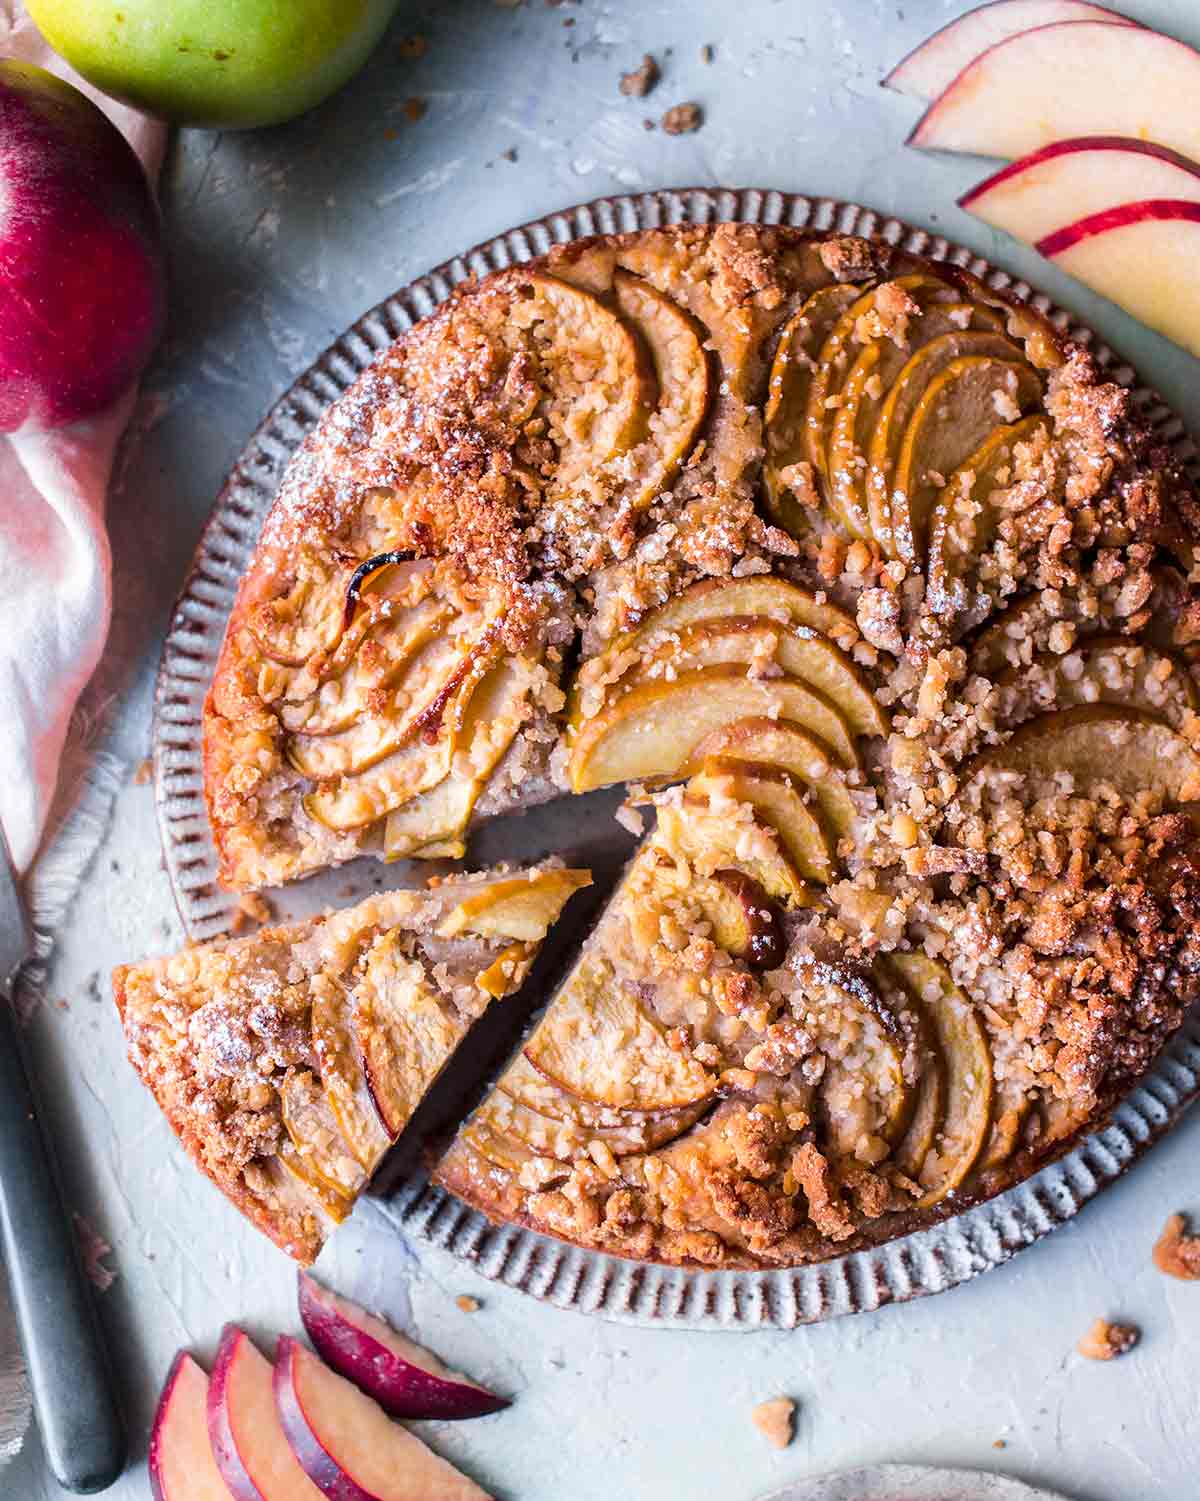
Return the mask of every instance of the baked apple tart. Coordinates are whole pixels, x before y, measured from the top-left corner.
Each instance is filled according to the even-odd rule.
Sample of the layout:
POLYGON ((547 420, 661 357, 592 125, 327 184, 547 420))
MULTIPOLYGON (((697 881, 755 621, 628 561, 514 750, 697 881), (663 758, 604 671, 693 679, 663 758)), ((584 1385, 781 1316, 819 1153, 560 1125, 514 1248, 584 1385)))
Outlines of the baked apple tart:
POLYGON ((1193 808, 1200 795, 1195 495, 1122 390, 1040 316, 957 269, 865 240, 729 224, 665 229, 565 245, 543 259, 468 285, 386 351, 309 436, 287 474, 234 610, 206 710, 206 788, 224 884, 235 890, 282 882, 368 851, 383 858, 461 854, 473 823, 499 812, 619 783, 630 787, 627 820, 655 820, 604 914, 522 1047, 434 1168, 439 1182, 487 1214, 620 1255, 718 1267, 792 1265, 884 1240, 1001 1190, 1066 1148, 1146 1069, 1197 993, 1200 900, 1193 808))

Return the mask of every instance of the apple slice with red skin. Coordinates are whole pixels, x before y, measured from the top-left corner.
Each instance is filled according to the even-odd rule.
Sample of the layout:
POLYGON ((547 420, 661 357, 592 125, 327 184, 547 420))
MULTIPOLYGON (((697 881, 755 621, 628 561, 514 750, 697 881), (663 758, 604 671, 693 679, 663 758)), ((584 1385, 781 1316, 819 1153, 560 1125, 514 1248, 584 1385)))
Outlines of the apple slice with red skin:
POLYGON ((442 1364, 437 1357, 361 1307, 317 1284, 306 1272, 298 1275, 298 1298, 301 1320, 316 1350, 331 1368, 358 1386, 394 1418, 458 1420, 488 1415, 509 1405, 508 1401, 442 1364))
POLYGON ((279 1337, 273 1381, 276 1417, 313 1491, 336 1501, 449 1501, 490 1501, 485 1492, 388 1417, 379 1404, 288 1335, 279 1337))
POLYGON ((271 1365, 238 1326, 229 1323, 222 1333, 207 1394, 207 1422, 212 1455, 233 1501, 320 1501, 323 1492, 310 1480, 298 1462, 276 1412, 271 1365))
POLYGON ((935 99, 949 87, 960 72, 991 47, 1021 32, 1061 22, 1085 20, 1105 21, 1115 25, 1136 26, 1136 22, 1089 0, 994 0, 959 17, 925 40, 890 71, 881 84, 894 91, 925 100, 935 99))
MULTIPOLYGON (((1194 273, 1200 242, 1200 202, 1166 199, 1148 199, 1107 209, 1065 226, 1038 241, 1035 248, 1061 268, 1191 353, 1200 358, 1200 298, 1194 273)), ((1198 58, 1196 85, 1200 88, 1200 62, 1198 58)))
POLYGON ((965 67, 927 110, 909 137, 909 144, 922 148, 1014 159, 1027 155, 1054 141, 1101 134, 1149 140, 1200 160, 1200 113, 1180 107, 1180 101, 1200 97, 1200 54, 1186 44, 1148 29, 1092 20, 1056 23, 1027 30, 994 45, 965 67))
POLYGON ((1145 200, 1200 201, 1200 164, 1151 141, 1113 136, 1094 136, 1055 142, 1002 168, 959 199, 959 207, 1026 243, 1034 244, 1065 226, 1104 211, 1145 200))
POLYGON ((177 1353, 164 1384, 153 1423, 148 1452, 148 1472, 154 1501, 230 1501, 231 1493, 222 1478, 213 1455, 207 1423, 208 1376, 185 1349, 177 1353))

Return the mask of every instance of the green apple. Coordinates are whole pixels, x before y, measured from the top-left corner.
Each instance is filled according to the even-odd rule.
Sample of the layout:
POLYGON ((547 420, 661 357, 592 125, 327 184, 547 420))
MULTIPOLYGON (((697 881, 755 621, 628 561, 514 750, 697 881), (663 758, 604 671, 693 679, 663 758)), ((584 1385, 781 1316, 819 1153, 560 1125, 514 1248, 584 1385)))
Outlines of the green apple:
POLYGON ((84 77, 106 93, 174 123, 230 128, 243 128, 278 123, 313 107, 346 82, 361 67, 396 10, 397 0, 28 0, 27 8, 48 42, 84 77))

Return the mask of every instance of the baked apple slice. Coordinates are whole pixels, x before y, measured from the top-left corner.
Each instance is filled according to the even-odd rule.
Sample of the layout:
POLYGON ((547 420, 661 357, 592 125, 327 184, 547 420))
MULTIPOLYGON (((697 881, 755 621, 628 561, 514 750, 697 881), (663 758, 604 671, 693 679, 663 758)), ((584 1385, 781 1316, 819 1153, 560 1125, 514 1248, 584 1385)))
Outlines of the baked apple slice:
POLYGON ((929 528, 928 576, 930 606, 936 613, 953 615, 968 625, 987 615, 1007 585, 1007 570, 996 568, 991 577, 981 564, 995 541, 1000 514, 992 500, 993 494, 1006 491, 1015 481, 1014 458, 1018 446, 1030 443, 1050 430, 1049 418, 1039 414, 996 428, 951 475, 933 507, 929 528))
POLYGON ((1085 638, 1064 654, 1040 653, 1028 667, 1010 669, 998 681, 997 721, 1006 728, 1042 713, 1088 705, 1107 705, 1131 708, 1181 729, 1196 711, 1198 699, 1195 683, 1185 661, 1141 641, 1126 637, 1105 635, 1085 638))
POLYGON ((985 1149, 976 1165, 976 1172, 989 1172, 1001 1166, 1011 1158, 1020 1144, 1024 1124, 1029 1115, 1032 1103, 1028 1093, 1017 1085, 1002 1085, 997 1087, 994 1100, 994 1118, 991 1132, 985 1149))
POLYGON ((779 908, 756 879, 738 867, 719 867, 710 876, 694 879, 692 892, 712 925, 714 941, 729 954, 744 961, 753 969, 768 970, 779 967, 785 958, 787 943, 779 908))
POLYGON ((207 1425, 207 1402, 209 1378, 186 1350, 181 1350, 175 1357, 163 1387, 151 1431, 148 1455, 148 1470, 153 1501, 230 1501, 231 1494, 223 1479, 213 1456, 207 1425))
POLYGON ((1200 799, 1200 756, 1180 734, 1152 716, 1133 708, 1098 705, 1071 708, 1043 715, 1020 726, 1003 745, 985 750, 974 760, 964 778, 995 772, 1020 775, 1035 785, 1060 773, 1069 773, 1078 789, 1108 786, 1129 801, 1146 792, 1158 792, 1167 803, 1181 804, 1200 799))
POLYGON ((712 1075, 686 1052, 673 1050, 659 1024, 651 1019, 639 1002, 631 983, 623 979, 602 955, 585 952, 524 1047, 526 1060, 558 1087, 593 1104, 644 1111, 673 1111, 709 1098, 716 1086, 712 1075))
POLYGON ((785 326, 777 345, 768 380, 768 396, 764 412, 765 455, 762 474, 769 513, 794 536, 804 536, 814 529, 809 506, 796 497, 791 466, 806 462, 805 425, 807 420, 809 390, 821 348, 844 312, 864 294, 862 286, 841 282, 814 290, 785 326))
POLYGON ((813 1021, 806 1023, 820 1040, 826 1064, 818 1095, 822 1123, 834 1155, 853 1160, 865 1146, 872 1146, 880 1158, 903 1137, 912 1118, 917 1094, 905 1065, 907 1039, 892 1008, 887 1005, 870 975, 829 965, 817 965, 808 976, 806 1003, 813 1021), (846 1016, 856 1018, 847 1044, 846 1016))
MULTIPOLYGON (((856 735, 885 736, 890 732, 890 718, 878 703, 867 680, 847 654, 820 633, 806 627, 787 628, 765 616, 745 616, 689 625, 648 653, 634 674, 631 681, 648 680, 735 662, 758 668, 770 662, 794 679, 810 685, 837 707, 850 730, 856 735)), ((629 679, 623 678, 616 691, 629 679)))
POLYGON ((683 462, 692 450, 708 412, 712 390, 711 368, 704 344, 705 332, 691 315, 646 280, 617 268, 613 278, 614 295, 620 312, 638 329, 650 349, 657 379, 658 401, 649 421, 649 438, 627 456, 633 474, 625 481, 621 494, 623 504, 635 512, 642 511, 673 483, 683 462))
POLYGON ((334 651, 345 630, 345 592, 355 571, 353 564, 329 570, 307 556, 300 559, 303 569, 285 593, 254 606, 247 615, 247 629, 261 652, 271 661, 283 667, 303 668, 315 658, 321 659, 334 651))
POLYGON ((273 1368, 239 1327, 229 1323, 222 1332, 207 1393, 207 1418, 212 1454, 233 1501, 319 1501, 324 1494, 299 1465, 279 1419, 273 1394, 273 1368))
POLYGON ((279 1336, 273 1378, 273 1394, 277 1420, 313 1493, 348 1501, 485 1501, 490 1501, 485 1492, 425 1446, 416 1436, 390 1419, 378 1403, 289 1336, 279 1336))
POLYGON ((885 960, 908 991, 914 1005, 927 1011, 945 1069, 945 1111, 932 1148, 912 1174, 925 1189, 915 1207, 928 1208, 943 1201, 963 1183, 982 1153, 992 1126, 993 1071, 991 1055, 984 1030, 967 995, 954 983, 944 965, 918 952, 895 952, 885 960))
POLYGON ((490 883, 483 890, 459 903, 447 916, 437 930, 439 937, 453 937, 465 931, 487 938, 504 938, 533 942, 543 939, 568 899, 579 890, 592 884, 590 872, 563 868, 535 870, 528 875, 490 883))
POLYGON ((776 831, 795 868, 802 878, 827 885, 836 879, 837 870, 832 844, 821 824, 807 806, 797 784, 786 771, 759 763, 712 757, 705 761, 701 771, 689 785, 691 791, 708 797, 715 806, 726 798, 748 805, 760 819, 776 831))
POLYGON ((383 1126, 373 1101, 353 1030, 350 999, 344 989, 326 976, 314 976, 312 987, 312 1031, 313 1053, 318 1065, 323 1093, 345 1145, 366 1175, 373 1173, 393 1141, 383 1126))
POLYGON ((1041 401, 1041 380, 1029 364, 967 355, 952 361, 924 390, 907 425, 893 472, 889 500, 892 534, 899 557, 911 563, 924 562, 930 516, 947 479, 1001 422, 1016 420, 1023 409, 1041 401))
POLYGON ((289 1073, 279 1089, 282 1123, 296 1152, 323 1188, 352 1202, 365 1184, 367 1176, 361 1164, 352 1153, 341 1133, 336 1116, 318 1079, 308 1069, 298 1069, 289 1073))
POLYGON ((742 817, 732 818, 730 806, 722 799, 715 801, 699 789, 686 791, 682 800, 661 801, 657 810, 657 824, 651 848, 662 851, 684 867, 689 882, 727 868, 741 869, 761 887, 769 899, 790 908, 811 907, 816 899, 812 890, 802 879, 774 828, 747 813, 742 817))
POLYGON ((914 49, 883 79, 884 87, 924 100, 937 99, 965 69, 991 47, 1018 33, 1060 22, 1098 20, 1126 26, 1137 26, 1136 22, 1089 0, 991 0, 950 22, 914 49))
POLYGON ((523 1053, 518 1053, 509 1063, 495 1086, 511 1099, 545 1117, 568 1124, 589 1133, 602 1133, 616 1129, 626 1130, 635 1128, 649 1140, 656 1139, 660 1129, 664 1134, 662 1139, 669 1140, 693 1123, 708 1106, 707 1098, 692 1105, 670 1110, 642 1110, 598 1104, 569 1093, 534 1067, 523 1053))
POLYGON ((740 666, 732 665, 683 674, 673 680, 647 680, 616 696, 601 712, 581 726, 570 743, 570 776, 574 791, 580 792, 622 781, 675 778, 689 774, 696 766, 696 749, 711 733, 751 715, 792 719, 817 738, 837 764, 847 769, 859 763, 845 719, 822 697, 792 678, 751 679, 740 666))
POLYGON ((696 1117, 696 1109, 632 1113, 634 1118, 612 1127, 585 1127, 570 1118, 546 1116, 510 1096, 502 1080, 470 1119, 468 1138, 488 1157, 500 1153, 508 1170, 519 1173, 525 1155, 570 1163, 589 1157, 594 1144, 618 1159, 655 1149, 673 1139, 696 1117), (506 1156, 508 1148, 517 1148, 515 1156, 506 1156))
POLYGON ((853 837, 858 811, 851 795, 824 747, 801 727, 791 721, 758 716, 737 721, 718 730, 698 748, 697 754, 702 763, 710 757, 757 763, 776 767, 805 784, 817 816, 833 841, 853 837))
POLYGON ((330 1368, 360 1388, 394 1418, 460 1420, 491 1414, 510 1405, 506 1400, 463 1375, 446 1367, 436 1356, 360 1306, 329 1291, 303 1272, 298 1275, 299 1311, 304 1327, 316 1350, 330 1368))
POLYGON ((249 1180, 253 1172, 260 1180, 259 1195, 268 1201, 302 1198, 308 1215, 316 1215, 324 1224, 320 1240, 325 1238, 329 1226, 342 1224, 352 1212, 353 1201, 332 1187, 324 1174, 312 1161, 310 1156, 299 1151, 288 1136, 279 1145, 276 1159, 266 1159, 253 1163, 246 1169, 245 1176, 249 1180))

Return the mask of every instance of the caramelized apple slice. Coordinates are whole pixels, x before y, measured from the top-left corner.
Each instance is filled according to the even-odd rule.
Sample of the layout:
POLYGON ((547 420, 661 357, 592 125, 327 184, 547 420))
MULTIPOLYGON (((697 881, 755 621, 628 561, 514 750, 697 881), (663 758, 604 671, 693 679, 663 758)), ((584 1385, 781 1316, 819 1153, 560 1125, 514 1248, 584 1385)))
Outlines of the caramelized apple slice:
POLYGON ((366 1175, 342 1136, 336 1118, 316 1077, 307 1069, 290 1072, 279 1090, 283 1125, 297 1153, 323 1187, 344 1198, 353 1200, 366 1182, 366 1175))
POLYGON ((786 675, 810 685, 837 707, 853 734, 886 736, 890 730, 890 720, 875 698, 868 682, 846 653, 821 634, 806 627, 786 628, 766 616, 729 617, 689 625, 648 653, 633 678, 646 680, 737 662, 758 668, 772 661, 786 675))
POLYGON ((274 1178, 281 1187, 290 1179, 293 1191, 299 1190, 311 1210, 335 1224, 340 1224, 348 1217, 353 1207, 352 1201, 334 1189, 316 1168, 310 1158, 300 1153, 289 1138, 280 1143, 276 1158, 267 1162, 262 1168, 268 1179, 274 1178))
POLYGON ((691 790, 718 801, 725 795, 751 807, 761 820, 774 828, 801 877, 828 886, 836 877, 834 854, 824 829, 806 805, 801 793, 787 772, 765 765, 731 759, 709 758, 690 785, 691 790))
POLYGON ((554 868, 524 876, 492 882, 477 894, 467 898, 453 909, 437 930, 440 937, 455 936, 465 931, 487 938, 507 938, 529 942, 542 940, 568 899, 577 891, 592 884, 590 871, 554 868))
POLYGON ((588 1132, 635 1128, 644 1133, 648 1143, 653 1141, 658 1127, 665 1133, 662 1139, 669 1140, 693 1123, 707 1107, 707 1098, 688 1106, 672 1110, 641 1110, 597 1104, 567 1091, 538 1071, 521 1052, 508 1065, 497 1084, 510 1098, 544 1116, 570 1124, 588 1132))
POLYGON ((759 970, 776 969, 783 963, 787 946, 779 909, 757 880, 737 867, 719 867, 708 877, 695 878, 691 890, 713 927, 713 940, 727 952, 759 970))
POLYGON ((906 428, 896 461, 889 501, 893 536, 898 556, 911 563, 924 560, 930 511, 947 479, 999 424, 1041 400, 1041 381, 1033 367, 1025 363, 995 360, 980 356, 964 356, 951 362, 925 389, 906 428))
MULTIPOLYGON (((643 1123, 634 1122, 613 1127, 586 1128, 573 1121, 546 1116, 510 1096, 501 1082, 472 1117, 467 1129, 468 1138, 478 1145, 479 1133, 488 1133, 495 1145, 512 1144, 534 1156, 555 1158, 567 1162, 589 1157, 592 1144, 597 1144, 617 1158, 647 1151, 670 1140, 682 1130, 685 1117, 681 1112, 663 1112, 654 1117, 642 1117, 643 1123)), ((504 1163, 510 1171, 520 1172, 520 1159, 504 1163)))
POLYGON ((322 1494, 343 1501, 456 1501, 490 1501, 485 1492, 429 1449, 413 1434, 386 1416, 379 1404, 291 1337, 279 1336, 273 1375, 273 1394, 277 1418, 300 1467, 322 1494))
POLYGON ((653 847, 666 851, 674 860, 685 862, 690 868, 690 878, 713 876, 717 870, 731 867, 746 871, 763 889, 769 898, 790 907, 813 906, 814 894, 800 876, 774 829, 754 818, 732 819, 728 807, 714 807, 710 799, 699 791, 686 793, 682 802, 664 802, 658 807, 653 847))
MULTIPOLYGON (((935 1038, 930 1035, 923 1037, 919 1053, 920 1069, 912 1115, 904 1136, 897 1144, 894 1155, 897 1165, 906 1176, 915 1181, 931 1152, 943 1123, 946 1111, 947 1083, 945 1061, 935 1038)), ((926 1033, 932 1034, 932 1029, 926 1020, 926 1033)))
POLYGON ((698 747, 697 755, 702 762, 711 756, 770 765, 779 768, 806 785, 812 797, 817 815, 833 841, 852 837, 858 813, 853 799, 829 757, 826 749, 800 726, 788 720, 763 717, 751 717, 722 727, 698 747))
POLYGON ((892 535, 890 500, 893 472, 908 424, 926 388, 957 358, 972 355, 1017 362, 1024 358, 1019 346, 1003 334, 1003 316, 985 304, 961 304, 957 320, 968 320, 960 329, 942 332, 919 346, 897 373, 881 403, 868 404, 859 414, 858 451, 866 457, 865 490, 872 529, 887 557, 899 556, 892 535))
POLYGON ((1181 729, 1197 708, 1197 689, 1185 662, 1138 640, 1117 636, 1096 636, 1083 639, 1066 654, 1040 653, 1028 667, 1009 669, 998 682, 998 723, 1006 727, 1050 710, 1101 704, 1131 708, 1181 729))
POLYGON ((326 977, 318 975, 312 981, 312 1040, 325 1098, 345 1144, 363 1171, 369 1175, 375 1170, 391 1143, 375 1108, 352 1030, 349 998, 342 988, 326 977))
POLYGON ((1200 798, 1200 756, 1183 737, 1165 724, 1136 709, 1101 705, 1076 707, 1048 714, 1021 725, 1003 745, 984 751, 970 766, 967 776, 997 772, 1021 775, 1036 783, 1063 772, 1070 774, 1078 791, 1109 787, 1129 801, 1146 792, 1158 792, 1167 803, 1184 803, 1200 798))
POLYGON ((247 628, 264 655, 282 666, 302 668, 314 658, 333 652, 344 629, 344 601, 346 587, 354 570, 351 564, 317 578, 311 560, 305 560, 309 571, 295 580, 286 594, 253 606, 247 618, 247 628))
POLYGON ((595 1104, 641 1110, 675 1110, 710 1097, 715 1080, 689 1053, 672 1049, 661 1027, 646 1014, 629 983, 621 978, 601 955, 584 954, 524 1047, 525 1058, 540 1072, 565 1091, 595 1104))
POLYGON ((384 836, 385 857, 391 861, 410 854, 419 858, 441 858, 447 845, 458 848, 478 800, 492 774, 530 714, 530 700, 539 664, 530 657, 508 655, 489 669, 470 691, 455 738, 455 752, 448 777, 389 813, 384 836))
POLYGON ((395 1140, 465 1034, 468 1026, 433 989, 420 963, 405 957, 394 934, 382 933, 370 950, 363 975, 353 991, 353 1020, 370 1092, 385 1131, 395 1140))
POLYGON ((612 281, 618 308, 640 331, 650 349, 657 377, 658 403, 649 420, 650 433, 645 443, 629 453, 629 463, 634 472, 623 487, 623 502, 635 512, 643 510, 671 484, 694 445, 708 410, 712 383, 709 360, 704 347, 705 332, 687 312, 644 279, 617 268, 612 281))
POLYGON ((577 732, 571 745, 570 774, 574 791, 580 792, 622 781, 686 776, 695 765, 695 750, 707 736, 736 720, 751 716, 777 716, 794 720, 820 740, 840 766, 854 767, 858 760, 846 724, 837 711, 805 685, 789 678, 751 679, 736 665, 684 674, 673 681, 645 681, 620 695, 577 732))
POLYGON ((970 999, 954 983, 944 965, 918 952, 890 954, 885 960, 908 991, 914 1004, 927 1010, 945 1068, 946 1107, 933 1147, 913 1173, 925 1190, 914 1207, 927 1208, 941 1202, 961 1185, 981 1154, 991 1129, 993 1081, 991 1056, 986 1037, 970 999))
POLYGON ((1007 572, 998 566, 990 578, 980 566, 992 546, 1000 517, 991 497, 1016 483, 1014 459, 1017 446, 1029 443, 1050 430, 1049 418, 1038 413, 1014 424, 998 426, 952 474, 937 499, 930 519, 928 569, 930 606, 937 614, 954 614, 969 624, 985 616, 1006 585, 1007 572))
POLYGON ((501 998, 517 990, 528 972, 534 953, 530 945, 518 942, 509 945, 490 965, 476 976, 475 984, 482 992, 495 999, 501 998))
POLYGON ((1031 1103, 1029 1095, 1015 1085, 1007 1084, 997 1088, 992 1129, 985 1149, 976 1165, 976 1172, 988 1172, 1002 1165, 1010 1159, 1019 1145, 1024 1124, 1029 1114, 1031 1103))
POLYGON ((764 414, 766 454, 762 472, 769 513, 792 534, 799 537, 813 530, 808 508, 796 500, 789 478, 790 467, 805 460, 807 450, 804 439, 809 391, 821 347, 844 312, 863 295, 863 288, 850 282, 822 287, 813 292, 785 326, 777 346, 768 381, 768 397, 764 414))

